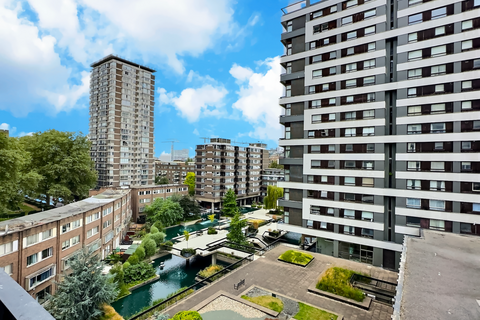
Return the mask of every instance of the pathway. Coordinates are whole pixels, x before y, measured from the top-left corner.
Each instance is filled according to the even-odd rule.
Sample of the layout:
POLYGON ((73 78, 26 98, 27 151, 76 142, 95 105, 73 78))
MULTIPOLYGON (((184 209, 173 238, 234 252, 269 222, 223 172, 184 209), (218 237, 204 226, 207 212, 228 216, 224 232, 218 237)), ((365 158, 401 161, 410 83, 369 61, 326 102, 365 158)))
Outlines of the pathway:
POLYGON ((183 310, 189 310, 212 295, 221 290, 237 296, 241 294, 244 290, 252 285, 258 286, 315 306, 344 315, 344 319, 367 320, 388 320, 393 312, 393 308, 373 301, 368 311, 323 297, 308 293, 307 289, 310 284, 316 281, 321 273, 326 269, 334 265, 369 274, 373 277, 393 282, 397 280, 397 273, 368 265, 351 261, 314 253, 315 260, 306 268, 301 267, 277 261, 278 256, 290 247, 280 245, 260 258, 236 270, 194 294, 166 311, 171 315, 183 310), (234 291, 233 285, 237 283, 245 278, 246 286, 234 291))

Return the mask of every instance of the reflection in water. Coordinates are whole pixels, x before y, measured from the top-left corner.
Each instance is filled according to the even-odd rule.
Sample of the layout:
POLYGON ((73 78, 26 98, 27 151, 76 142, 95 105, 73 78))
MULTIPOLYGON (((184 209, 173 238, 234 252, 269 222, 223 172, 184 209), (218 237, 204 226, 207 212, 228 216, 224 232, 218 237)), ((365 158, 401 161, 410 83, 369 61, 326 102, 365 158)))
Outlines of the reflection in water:
POLYGON ((190 232, 192 232, 207 228, 213 225, 218 225, 218 220, 215 220, 213 224, 212 222, 208 220, 200 223, 193 224, 186 227, 180 225, 173 227, 168 228, 165 230, 166 236, 165 240, 170 240, 178 236, 183 235, 183 231, 186 230, 190 232))
MULTIPOLYGON (((190 286, 195 283, 195 277, 198 272, 211 264, 211 257, 203 257, 197 256, 191 259, 189 267, 186 267, 186 260, 168 253, 169 255, 156 259, 153 265, 156 269, 156 273, 160 275, 159 281, 148 284, 133 291, 132 294, 111 304, 119 314, 126 318, 136 313, 146 306, 150 305, 156 299, 164 298, 169 294, 176 291, 181 288, 190 286), (162 271, 159 266, 162 261, 166 264, 162 271)), ((220 260, 217 264, 222 264, 220 260)))

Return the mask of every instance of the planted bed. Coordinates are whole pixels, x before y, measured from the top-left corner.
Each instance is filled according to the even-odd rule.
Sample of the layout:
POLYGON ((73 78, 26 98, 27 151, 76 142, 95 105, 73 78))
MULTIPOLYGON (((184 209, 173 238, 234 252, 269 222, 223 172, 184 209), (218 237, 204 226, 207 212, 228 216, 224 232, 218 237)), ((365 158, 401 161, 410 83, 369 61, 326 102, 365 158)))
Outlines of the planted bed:
POLYGON ((288 250, 278 257, 278 260, 286 262, 293 264, 299 265, 304 267, 308 265, 314 258, 312 255, 302 252, 293 250, 288 250))

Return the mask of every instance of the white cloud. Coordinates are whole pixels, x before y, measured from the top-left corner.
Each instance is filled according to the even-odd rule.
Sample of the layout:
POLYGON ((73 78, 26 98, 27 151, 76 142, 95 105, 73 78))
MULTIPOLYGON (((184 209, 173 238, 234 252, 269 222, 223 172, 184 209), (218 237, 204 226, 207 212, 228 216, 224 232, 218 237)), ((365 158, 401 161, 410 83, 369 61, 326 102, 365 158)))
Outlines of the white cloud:
POLYGON ((27 132, 21 132, 16 135, 15 134, 17 130, 17 128, 15 127, 11 127, 9 124, 5 123, 1 123, 0 126, 0 130, 8 130, 9 132, 9 136, 15 136, 22 137, 27 135, 31 135, 35 132, 31 132, 25 133, 27 132))
POLYGON ((29 133, 25 132, 20 132, 18 135, 18 137, 29 136, 33 135, 35 133, 33 132, 27 132, 29 133))
POLYGON ((241 89, 237 92, 239 99, 233 104, 233 108, 240 110, 246 120, 254 126, 254 131, 249 132, 249 136, 255 138, 277 141, 282 135, 279 119, 282 110, 278 102, 282 92, 282 86, 279 81, 281 72, 280 59, 278 56, 273 58, 269 58, 259 63, 259 67, 267 67, 266 73, 254 73, 251 69, 242 67, 234 64, 230 70, 230 74, 236 79, 241 89))
POLYGON ((199 131, 195 128, 193 132, 193 134, 197 135, 198 137, 199 135, 199 131))
POLYGON ((166 151, 162 151, 161 155, 159 156, 159 160, 164 161, 170 161, 171 159, 171 154, 169 153, 164 152, 166 151))
POLYGON ((0 63, 0 109, 10 111, 16 116, 23 116, 35 109, 47 99, 51 102, 55 100, 54 108, 49 111, 54 113, 71 108, 85 90, 86 83, 79 86, 71 86, 67 84, 70 77, 70 70, 63 66, 58 55, 55 51, 56 39, 50 35, 41 36, 38 28, 28 21, 17 16, 22 12, 21 4, 17 3, 15 7, 0 5, 0 63), (52 100, 52 96, 57 98, 52 100))
POLYGON ((188 88, 183 90, 179 96, 173 93, 167 93, 164 88, 159 88, 158 91, 160 94, 160 100, 161 104, 165 104, 172 105, 179 111, 180 115, 187 119, 190 122, 195 122, 202 116, 214 116, 218 117, 223 116, 225 112, 223 109, 225 96, 229 92, 222 86, 215 86, 207 84, 199 88, 188 88))

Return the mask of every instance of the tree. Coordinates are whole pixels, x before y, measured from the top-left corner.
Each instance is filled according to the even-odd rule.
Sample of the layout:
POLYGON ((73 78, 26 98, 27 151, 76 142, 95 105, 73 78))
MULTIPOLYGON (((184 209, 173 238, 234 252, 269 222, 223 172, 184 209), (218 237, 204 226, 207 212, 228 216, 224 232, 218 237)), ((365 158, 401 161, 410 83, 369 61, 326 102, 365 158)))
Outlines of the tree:
POLYGON ((227 239, 231 242, 233 242, 242 245, 249 245, 249 244, 243 231, 243 228, 246 227, 247 223, 245 220, 240 220, 240 214, 238 210, 237 211, 234 215, 230 223, 230 229, 228 234, 227 235, 227 239))
POLYGON ((151 239, 155 241, 157 247, 159 247, 164 240, 166 236, 165 233, 161 232, 158 232, 151 235, 151 239))
POLYGON ((275 186, 268 186, 267 189, 267 195, 264 199, 265 210, 266 209, 273 209, 277 210, 277 199, 283 197, 283 188, 275 186))
POLYGON ((269 168, 285 169, 284 168, 284 166, 279 164, 278 163, 276 160, 272 160, 269 166, 269 168))
POLYGON ((155 184, 158 185, 169 184, 169 181, 167 177, 166 176, 160 177, 161 176, 156 176, 155 179, 155 184))
POLYGON ((190 196, 194 196, 195 192, 195 173, 193 172, 188 172, 185 179, 184 184, 188 185, 188 189, 189 193, 190 196))
POLYGON ((156 246, 157 248, 156 242, 151 238, 149 238, 144 244, 145 253, 146 257, 149 257, 154 255, 156 251, 156 246))
POLYGON ((20 203, 22 203, 25 195, 34 193, 42 177, 31 167, 31 156, 23 147, 18 138, 9 137, 0 132, 0 212, 7 208, 13 210, 17 210, 20 203))
POLYGON ((159 232, 158 228, 154 226, 153 225, 150 229, 150 232, 152 235, 159 232))
POLYGON ((141 261, 146 257, 144 256, 146 255, 144 247, 140 246, 135 250, 135 254, 138 258, 140 262, 141 261))
POLYGON ((188 218, 190 214, 197 215, 201 214, 200 213, 200 207, 197 202, 194 198, 188 195, 183 195, 185 196, 182 196, 179 202, 179 203, 183 210, 184 215, 184 219, 188 218))
POLYGON ((118 293, 117 284, 111 280, 111 276, 109 277, 102 274, 104 265, 99 256, 85 247, 68 263, 73 273, 64 275, 63 281, 57 283, 57 289, 55 293, 49 301, 46 308, 56 320, 89 320, 94 319, 102 314, 101 306, 113 302, 118 293))
POLYGON ((19 139, 30 154, 32 158, 31 164, 42 178, 36 189, 35 197, 44 197, 48 205, 51 197, 59 199, 66 204, 74 200, 80 200, 88 196, 89 190, 95 186, 97 181, 97 174, 90 156, 90 151, 91 143, 88 138, 80 133, 68 132, 62 132, 55 130, 50 130, 43 132, 35 133, 31 136, 25 136, 19 139))
POLYGON ((225 195, 223 199, 223 212, 224 212, 226 216, 230 216, 231 217, 235 215, 238 210, 238 208, 236 200, 236 196, 233 190, 234 189, 229 189, 225 195))
POLYGON ((186 230, 183 231, 183 232, 185 239, 187 243, 187 249, 188 247, 188 242, 190 237, 190 233, 186 230))
POLYGON ((187 158, 185 161, 185 163, 187 166, 189 162, 195 162, 195 159, 191 158, 187 158))
POLYGON ((183 218, 183 210, 180 205, 180 204, 169 199, 158 198, 150 205, 146 206, 144 212, 146 212, 148 221, 154 224, 159 220, 163 226, 167 227, 175 224, 183 218))
POLYGON ((208 215, 208 217, 212 224, 214 224, 215 218, 215 214, 210 214, 212 215, 208 215))

